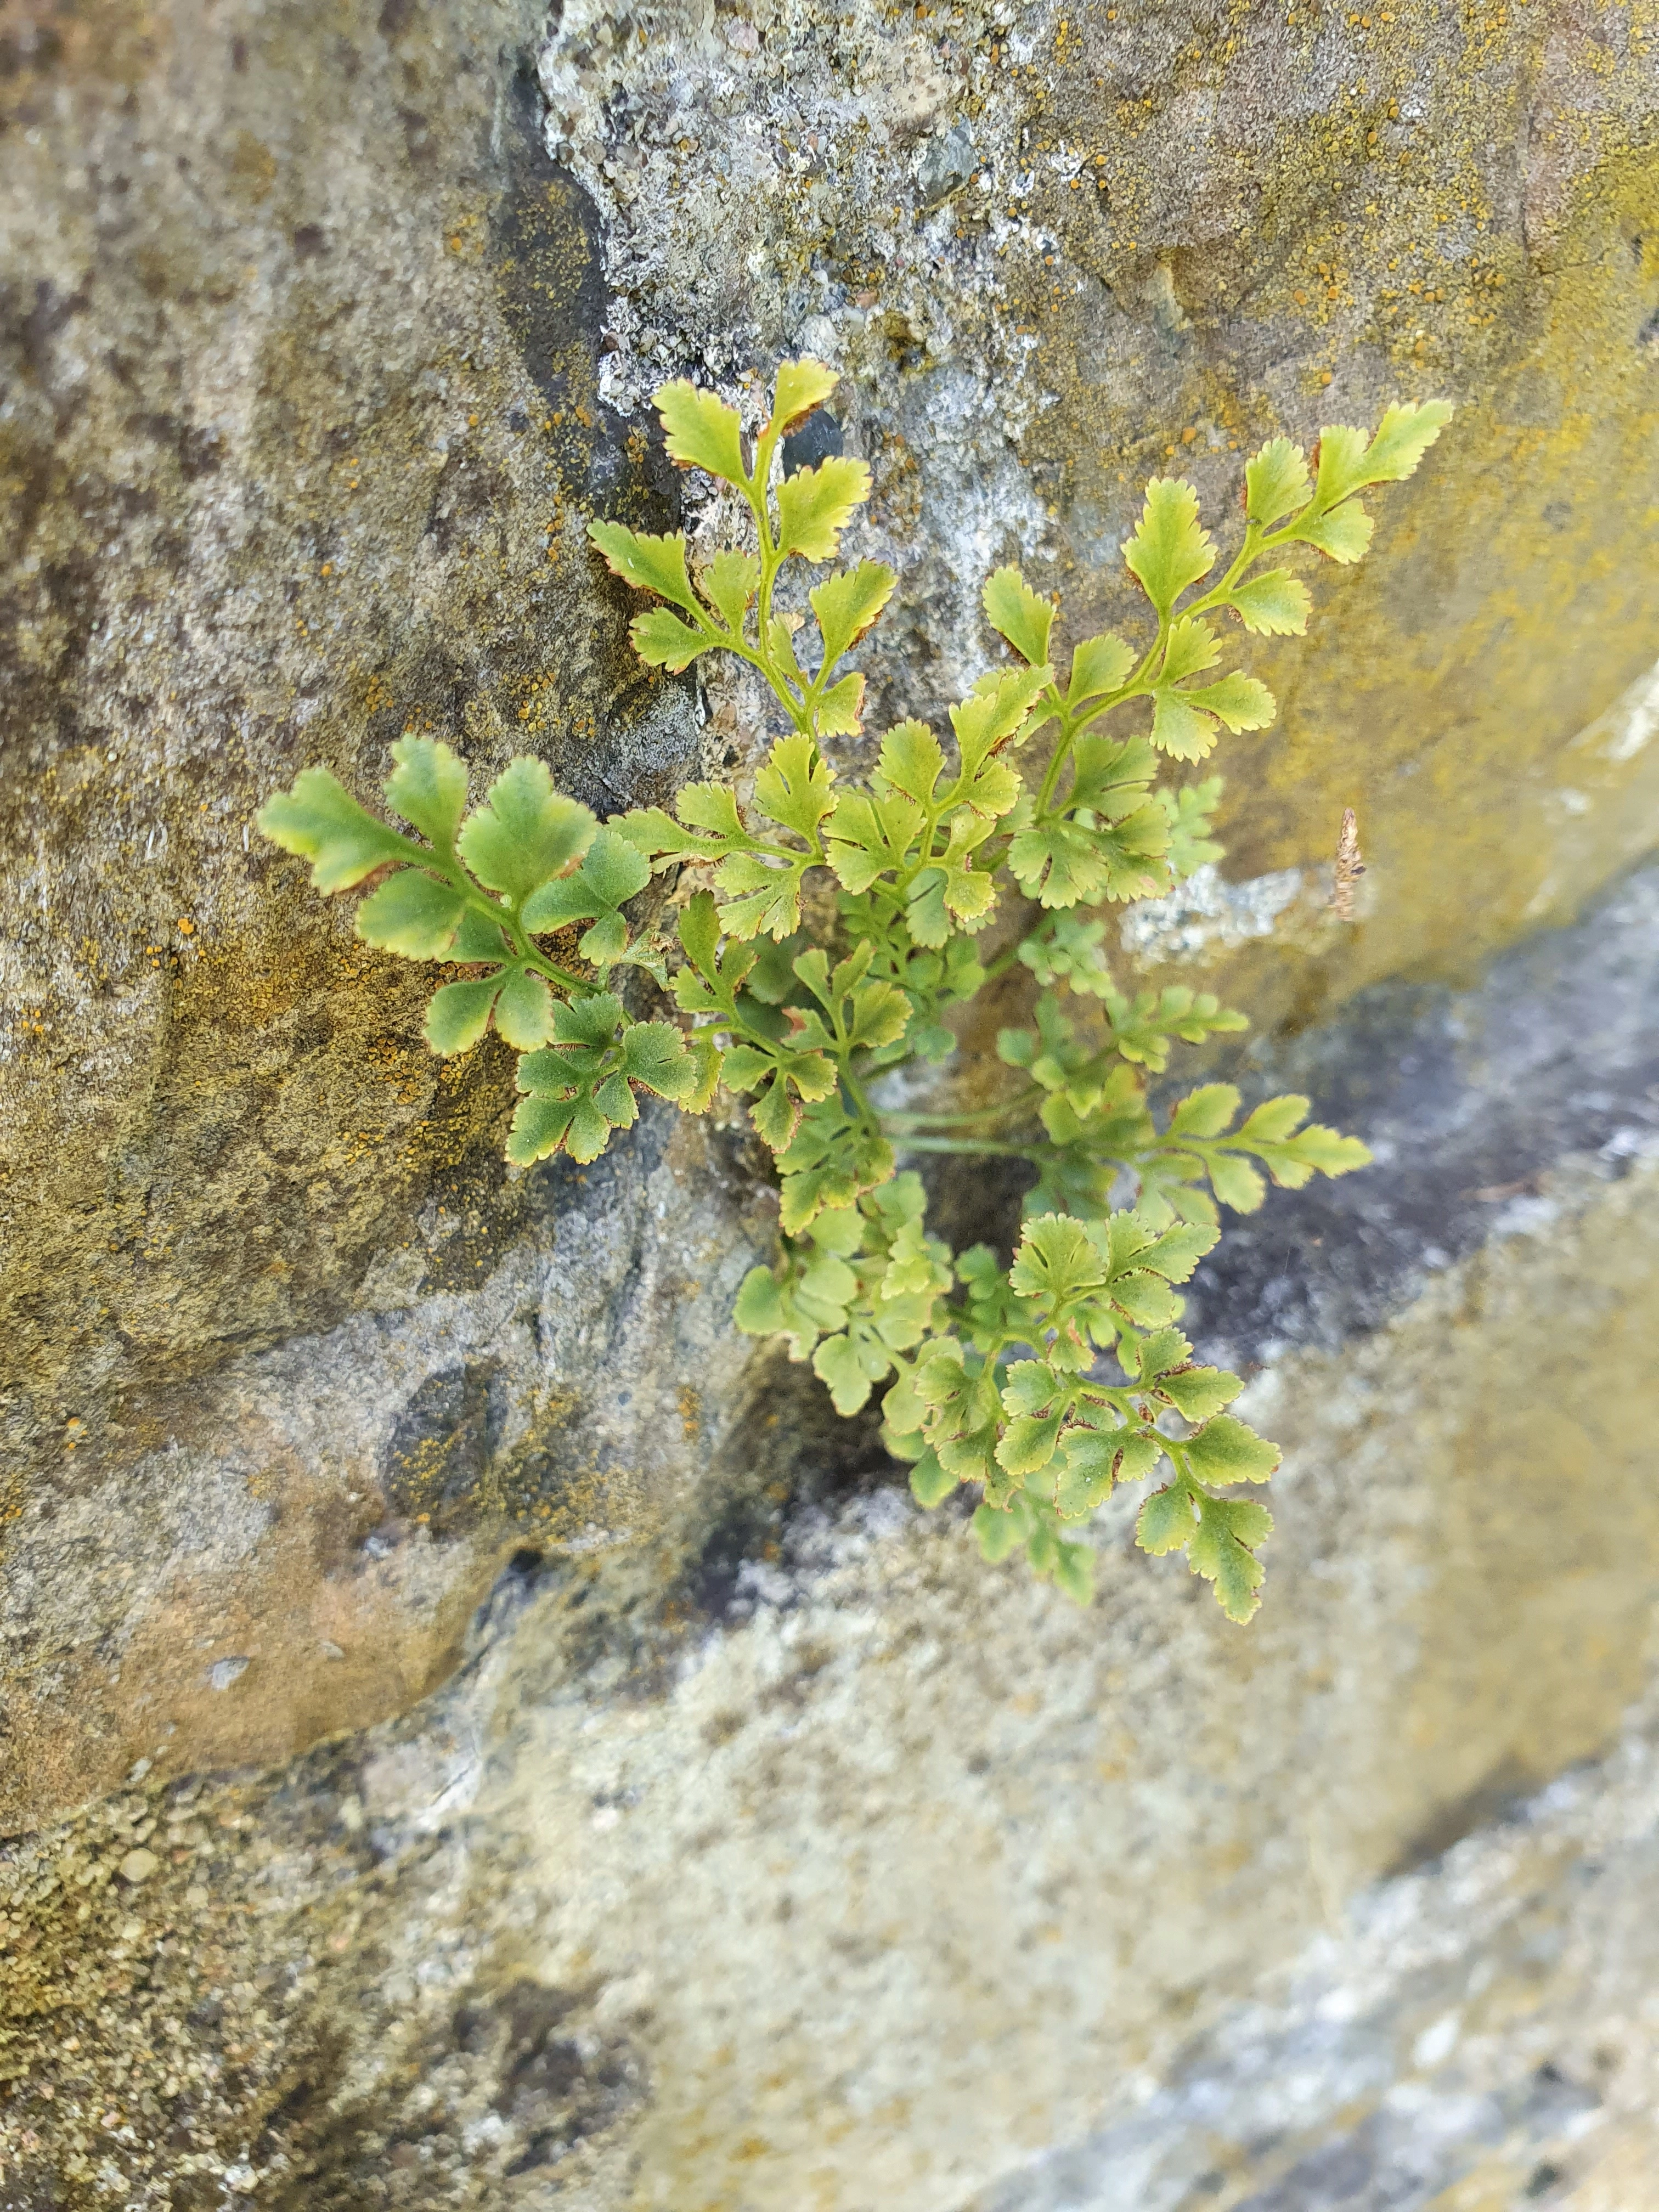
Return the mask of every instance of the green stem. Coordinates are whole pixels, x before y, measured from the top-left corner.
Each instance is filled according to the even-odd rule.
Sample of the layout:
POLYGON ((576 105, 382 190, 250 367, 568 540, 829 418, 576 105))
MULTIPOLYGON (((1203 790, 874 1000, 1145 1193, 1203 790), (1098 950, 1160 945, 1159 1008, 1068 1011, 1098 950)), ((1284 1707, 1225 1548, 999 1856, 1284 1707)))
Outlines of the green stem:
POLYGON ((601 987, 567 971, 539 952, 515 915, 479 890, 461 864, 448 854, 436 851, 422 854, 425 865, 440 872, 453 888, 461 893, 469 908, 509 933, 518 960, 545 979, 557 982, 567 989, 584 995, 593 994, 601 987))
POLYGON ((999 978, 1019 963, 1018 946, 1006 951, 984 969, 984 980, 988 983, 999 978))
POLYGON ((887 1122, 916 1122, 951 1126, 1000 1117, 1020 1109, 1042 1095, 1039 1086, 1032 1085, 1007 1098, 981 1108, 946 1112, 912 1112, 896 1110, 885 1113, 883 1119, 887 1122))
POLYGON ((1065 761, 1069 756, 1075 735, 1075 730, 1069 716, 1062 710, 1060 716, 1060 730, 1038 794, 1036 811, 1038 820, 1042 819, 1052 797, 1065 761))
POLYGON ((1036 802, 1036 820, 1038 826, 1049 818, 1048 809, 1064 766, 1079 735, 1116 708, 1151 691, 1147 680, 1155 669, 1162 669, 1173 626, 1177 620, 1197 618, 1225 602, 1243 573, 1266 549, 1264 534, 1255 524, 1249 523, 1237 553, 1218 584, 1202 598, 1160 616, 1158 634, 1127 684, 1081 714, 1075 722, 1062 712, 1062 733, 1045 774, 1036 802))
POLYGON ((841 1083, 851 1097, 858 1111, 860 1121, 866 1128, 877 1134, 882 1133, 881 1117, 872 1105, 861 1083, 852 1073, 847 1060, 842 1059, 840 1067, 839 1075, 841 1083))
POLYGON ((769 633, 774 586, 785 556, 777 550, 772 534, 767 483, 775 440, 763 438, 757 451, 753 475, 744 488, 757 524, 760 558, 760 574, 757 600, 757 635, 758 650, 743 653, 765 677, 798 732, 816 739, 814 725, 815 695, 809 685, 803 698, 774 665, 769 633))
POLYGON ((529 969, 581 995, 596 994, 600 987, 574 975, 532 950, 526 955, 521 955, 525 964, 529 969))
POLYGON ((1036 1164, 1041 1160, 1042 1152, 1030 1146, 994 1140, 970 1140, 895 1132, 895 1143, 906 1152, 919 1151, 969 1156, 996 1156, 1024 1158, 1036 1164))
POLYGON ((907 902, 901 890, 897 886, 877 878, 869 886, 870 895, 880 897, 889 903, 896 918, 904 913, 907 902))
POLYGON ((583 983, 539 952, 516 915, 507 915, 506 922, 520 958, 526 965, 550 979, 557 981, 569 988, 586 993, 595 991, 595 985, 583 983))
POLYGON ((1247 568, 1252 564, 1264 549, 1264 534, 1255 523, 1249 523, 1239 550, 1218 584, 1202 598, 1180 611, 1182 618, 1200 617, 1225 601, 1247 568))
POLYGON ((1031 1349, 1028 1337, 1018 1331, 999 1330, 986 1332, 969 1310, 946 1303, 944 1312, 948 1326, 971 1340, 973 1347, 988 1368, 994 1368, 1007 1349, 1019 1345, 1031 1349), (990 1348, 986 1349, 981 1340, 982 1334, 990 1348))

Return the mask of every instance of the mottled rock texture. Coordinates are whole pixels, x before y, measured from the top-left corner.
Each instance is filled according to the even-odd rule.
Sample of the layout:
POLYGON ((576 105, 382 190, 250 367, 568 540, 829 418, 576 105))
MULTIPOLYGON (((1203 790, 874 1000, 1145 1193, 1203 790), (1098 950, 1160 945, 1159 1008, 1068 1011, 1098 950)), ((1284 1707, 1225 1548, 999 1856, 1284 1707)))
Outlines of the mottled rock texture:
POLYGON ((1127 605, 1117 552, 1147 476, 1175 459, 1224 508, 1259 437, 1373 416, 1386 398, 1443 393, 1462 404, 1454 444, 1409 497, 1389 501, 1371 560, 1326 586, 1326 633, 1274 651, 1279 726, 1229 748, 1234 875, 1304 863, 1333 849, 1339 793, 1362 809, 1380 900, 1365 935, 1314 963, 1279 959, 1259 984, 1306 1019, 1355 982, 1416 963, 1465 963, 1574 901, 1651 841, 1659 755, 1595 720, 1654 661, 1655 370, 1659 362, 1659 186, 1653 158, 1659 25, 1645 9, 1144 5, 926 8, 672 5, 628 11, 571 0, 543 56, 553 142, 600 210, 609 338, 601 388, 632 403, 688 356, 728 377, 760 373, 780 350, 810 344, 843 367, 842 435, 876 471, 869 544, 900 567, 904 610, 887 663, 887 703, 930 710, 983 663, 976 589, 995 560, 1022 554, 1034 579, 1075 594, 1079 629, 1127 605), (943 201, 933 185, 966 143, 973 172, 943 201))
POLYGON ((741 1358, 723 1324, 732 1270, 747 1263, 746 1187, 700 1138, 653 1121, 629 1157, 590 1178, 507 1179, 500 1158, 512 1063, 489 1051, 444 1067, 420 1040, 422 978, 365 950, 248 826, 259 799, 314 759, 372 790, 391 738, 410 723, 459 737, 482 775, 528 742, 601 809, 672 789, 697 747, 690 693, 640 681, 618 605, 582 550, 580 517, 597 501, 661 518, 673 486, 597 411, 598 293, 588 212, 540 145, 533 9, 428 10, 389 3, 321 23, 312 9, 47 12, 10 28, 5 135, 4 684, 7 1581, 2 1819, 14 1827, 118 1780, 132 1763, 270 1757, 406 1705, 447 1670, 467 1611, 526 1524, 578 1539, 658 1519, 728 1419, 741 1358), (227 1656, 251 1661, 228 1695, 209 1675, 227 1656))
MULTIPOLYGON (((1659 2206, 1651 1936, 1656 1287, 1659 782, 1659 17, 1652 5, 964 7, 531 5, 11 0, 0 7, 0 814, 5 1467, 0 1479, 0 2209, 568 2205, 591 2212, 1164 2212, 1659 2206), (600 811, 665 795, 700 762, 751 763, 761 732, 740 689, 644 679, 581 532, 590 514, 719 526, 661 461, 643 395, 689 368, 753 404, 773 359, 808 346, 842 368, 833 434, 875 470, 865 550, 902 573, 876 708, 938 711, 989 655, 974 605, 986 569, 1013 554, 1086 625, 1121 611, 1119 547, 1145 476, 1177 462, 1225 514, 1250 444, 1437 391, 1462 411, 1357 573, 1323 574, 1316 634, 1263 654, 1281 723, 1229 749, 1225 867, 1139 924, 1127 957, 1242 997, 1261 1024, 1241 1079, 1303 1083, 1378 1145, 1376 1171, 1258 1216, 1204 1273, 1194 1316, 1253 1373, 1252 1405, 1287 1449, 1266 1612, 1245 1636, 1103 1522, 1101 1601, 1080 1616, 912 1510, 877 1454, 728 1328, 730 1295, 775 1218, 741 1133, 653 1115, 588 1174, 501 1166, 511 1066, 489 1048, 441 1067, 419 1040, 422 977, 368 951, 247 828, 260 798, 313 760, 369 791, 399 730, 443 733, 485 775, 526 744, 600 811), (1321 878, 1343 805, 1358 807, 1370 870, 1358 929, 1329 921, 1321 878)), ((940 1201, 994 1227, 1013 1194, 989 1185, 940 1201)))

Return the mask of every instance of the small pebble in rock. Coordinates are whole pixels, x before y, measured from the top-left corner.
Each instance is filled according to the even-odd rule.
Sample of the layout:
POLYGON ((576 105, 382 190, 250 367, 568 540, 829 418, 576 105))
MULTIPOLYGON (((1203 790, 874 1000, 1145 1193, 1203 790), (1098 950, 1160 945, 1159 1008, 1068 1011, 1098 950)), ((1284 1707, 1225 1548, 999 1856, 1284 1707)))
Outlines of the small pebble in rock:
POLYGON ((146 1848, 139 1847, 129 1851, 121 1861, 119 1871, 123 1878, 130 1883, 136 1884, 145 1881, 157 1870, 159 1861, 155 1853, 146 1848))
POLYGON ((216 1691, 224 1691, 233 1686, 246 1670, 250 1663, 249 1657, 243 1656, 226 1657, 215 1662, 207 1670, 207 1678, 210 1686, 216 1691))
POLYGON ((965 122, 958 120, 945 132, 935 134, 922 149, 915 171, 920 204, 924 211, 941 204, 970 179, 977 161, 973 137, 965 122))

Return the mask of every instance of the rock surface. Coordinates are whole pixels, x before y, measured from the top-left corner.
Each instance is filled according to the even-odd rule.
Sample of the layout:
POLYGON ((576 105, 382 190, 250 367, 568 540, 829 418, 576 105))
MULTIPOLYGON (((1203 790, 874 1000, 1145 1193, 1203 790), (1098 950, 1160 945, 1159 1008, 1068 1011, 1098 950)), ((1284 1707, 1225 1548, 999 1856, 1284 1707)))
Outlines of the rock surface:
POLYGON ((5 1390, 0 1622, 0 2208, 570 2204, 600 2212, 1160 2212, 1654 2203, 1653 1719, 1659 933, 1656 569, 1659 390, 1659 21, 1631 8, 947 8, 531 5, 40 4, 0 12, 0 654, 5 1390), (763 1182, 738 1134, 654 1115, 588 1175, 501 1165, 511 1070, 487 1050, 441 1068, 420 1043, 421 976, 368 951, 246 827, 264 793, 317 759, 368 792, 404 726, 450 736, 483 777, 526 744, 601 811, 664 796, 700 763, 753 757, 745 696, 643 679, 581 526, 597 511, 661 527, 682 501, 641 403, 659 374, 692 368, 751 404, 774 357, 805 346, 843 369, 833 434, 876 472, 862 543, 903 575, 877 709, 939 708, 987 659, 978 581, 1012 555, 1089 624, 1116 606, 1117 550, 1146 474, 1178 462, 1224 514, 1250 443, 1437 390, 1462 412, 1357 574, 1322 580, 1323 624, 1263 656, 1282 723, 1231 747, 1224 870, 1138 926, 1134 957, 1243 999, 1261 1025, 1243 1080, 1296 1079, 1379 1144, 1379 1170, 1256 1217, 1195 1286, 1209 1340, 1254 1365, 1252 1404, 1287 1449, 1267 1611, 1245 1638, 1103 1521, 1101 1601, 1078 1616, 913 1511, 878 1454, 729 1329, 732 1289, 772 1233, 763 1182), (1359 807, 1370 869, 1363 927, 1331 925, 1321 880, 1343 804, 1359 807))
POLYGON ((683 2207, 956 2205, 986 2212, 1455 2203, 1639 2207, 1654 2146, 1650 1914, 1656 1799, 1649 1676, 1659 1521, 1649 1442, 1610 1417, 1642 1389, 1659 1310, 1659 1143, 1646 1098, 1626 1141, 1560 1156, 1490 1238, 1339 1353, 1306 1329, 1255 1376, 1249 1409, 1285 1442, 1269 1606, 1244 1640, 1187 1579, 1135 1554, 1122 1518, 1100 1524, 1102 1601, 1079 1615, 1012 1571, 987 1575, 952 1528, 880 1484, 842 1504, 793 1510, 721 1595, 671 1613, 627 1550, 513 1568, 472 1626, 462 1671, 410 1714, 258 1776, 137 1785, 0 1862, 14 1966, 9 2149, 26 2183, 118 2172, 127 2201, 211 2203, 226 2180, 281 2207, 528 2203, 683 2207))
POLYGON ((3 86, 7 252, 5 789, 7 1584, 0 1822, 26 1825, 116 1782, 142 1756, 167 1768, 274 1755, 406 1705, 448 1670, 465 1618, 526 1526, 578 1539, 662 1517, 723 1426, 740 1365, 720 1301, 751 1248, 730 1168, 654 1124, 617 1176, 508 1182, 499 1155, 512 1083, 506 1054, 440 1065, 419 1037, 424 979, 366 948, 248 825, 261 799, 319 758, 372 791, 391 739, 409 725, 457 735, 482 776, 527 742, 604 811, 672 788, 698 747, 690 694, 641 682, 617 594, 595 577, 580 538, 584 502, 658 514, 672 487, 601 431, 593 380, 599 338, 590 217, 539 144, 532 9, 418 10, 395 0, 320 28, 308 10, 131 12, 97 40, 68 9, 17 33, 3 86), (630 1412, 617 1395, 617 1362, 648 1378, 630 1412), (234 1685, 211 1678, 225 1656, 250 1661, 234 1685))

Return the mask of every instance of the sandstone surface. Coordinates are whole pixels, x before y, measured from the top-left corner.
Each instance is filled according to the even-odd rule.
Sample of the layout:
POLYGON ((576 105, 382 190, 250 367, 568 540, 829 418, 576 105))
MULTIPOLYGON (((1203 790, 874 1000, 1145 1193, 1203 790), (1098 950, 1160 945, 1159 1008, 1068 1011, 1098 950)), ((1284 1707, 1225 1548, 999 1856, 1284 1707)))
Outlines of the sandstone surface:
MULTIPOLYGON (((1650 4, 873 6, 382 0, 25 0, 0 10, 0 614, 4 1474, 0 1486, 0 2208, 578 2206, 597 2212, 1162 2212, 1659 2206, 1651 1916, 1659 1307, 1659 19, 1650 4), (902 572, 873 714, 939 709, 990 658, 977 586, 1011 556, 1085 625, 1123 611, 1118 550, 1147 474, 1178 465, 1224 516, 1253 443, 1442 392, 1461 412, 1357 573, 1322 576, 1321 621, 1262 657, 1282 719, 1226 751, 1225 863, 1133 925, 1124 958, 1243 1000, 1259 1021, 1240 1080, 1293 1081, 1374 1141, 1371 1174, 1269 1206, 1204 1271, 1192 1310, 1286 1449, 1267 1610, 1245 1636, 1104 1518, 1098 1603, 1078 1615, 915 1509, 879 1452, 729 1328, 732 1290, 773 1234, 763 1164, 738 1129, 651 1115, 593 1170, 504 1169, 508 1056, 429 1057, 418 973, 371 951, 248 827, 265 793, 318 760, 368 793, 405 726, 449 737, 483 778, 527 747, 601 812, 663 798, 699 767, 751 768, 761 732, 739 687, 645 678, 582 530, 592 514, 712 531, 719 519, 662 461, 645 394, 688 369, 754 406, 772 361, 805 348, 842 370, 832 432, 876 477, 858 545, 902 572), (1331 921, 1324 887, 1342 806, 1359 809, 1370 870, 1360 927, 1331 921)), ((988 1185, 940 1202, 1006 1231, 1010 1193, 988 1185)))

